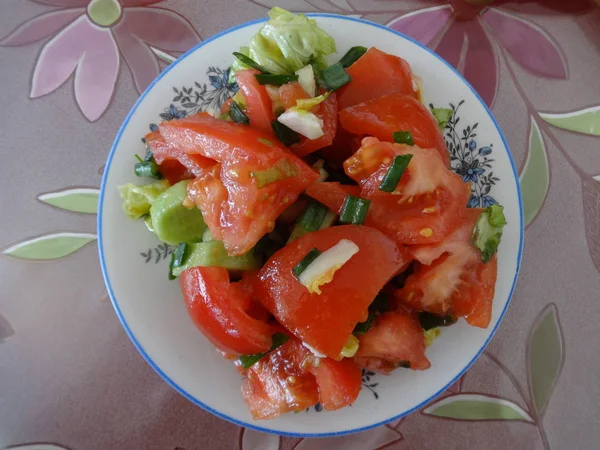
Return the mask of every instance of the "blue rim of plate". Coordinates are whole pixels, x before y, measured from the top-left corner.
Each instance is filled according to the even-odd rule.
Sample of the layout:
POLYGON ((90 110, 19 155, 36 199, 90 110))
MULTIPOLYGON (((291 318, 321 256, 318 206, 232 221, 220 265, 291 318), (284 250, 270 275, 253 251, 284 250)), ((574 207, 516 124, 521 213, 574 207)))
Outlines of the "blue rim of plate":
POLYGON ((128 114, 119 130, 111 149, 108 157, 101 183, 97 223, 99 256, 103 277, 113 306, 120 321, 128 336, 136 348, 150 366, 176 391, 190 401, 211 413, 234 424, 262 432, 289 437, 332 437, 361 432, 375 428, 401 418, 423 407, 443 393, 463 375, 473 364, 485 349, 496 332, 503 318, 512 299, 518 276, 522 257, 524 234, 524 222, 522 197, 517 170, 507 142, 496 120, 488 107, 477 92, 464 78, 458 71, 433 51, 414 39, 383 25, 366 20, 333 14, 317 13, 308 13, 307 16, 333 18, 361 23, 381 29, 401 37, 417 45, 434 56, 442 63, 451 69, 469 88, 485 109, 496 128, 506 149, 516 183, 518 198, 520 222, 520 235, 515 274, 507 302, 496 324, 486 341, 468 364, 462 369, 458 375, 437 392, 413 408, 402 413, 371 425, 360 428, 328 433, 297 433, 280 431, 261 427, 232 418, 206 405, 185 391, 172 380, 158 367, 144 350, 130 329, 120 309, 109 280, 107 272, 103 249, 102 218, 103 204, 107 180, 113 157, 122 135, 132 116, 146 96, 166 74, 189 55, 210 42, 235 31, 246 27, 265 22, 266 17, 238 25, 212 36, 186 52, 164 70, 147 88, 138 99, 128 114))

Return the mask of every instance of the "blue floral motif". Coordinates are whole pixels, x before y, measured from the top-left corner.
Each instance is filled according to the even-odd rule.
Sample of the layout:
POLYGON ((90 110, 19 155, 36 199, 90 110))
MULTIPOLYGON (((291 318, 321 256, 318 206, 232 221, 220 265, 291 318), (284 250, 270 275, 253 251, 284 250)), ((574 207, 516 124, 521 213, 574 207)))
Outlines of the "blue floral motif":
POLYGON ((467 207, 486 207, 498 203, 490 194, 491 189, 500 179, 493 174, 492 167, 494 159, 489 157, 493 151, 493 144, 479 146, 476 139, 478 123, 458 126, 460 121, 459 112, 460 108, 464 103, 464 99, 456 105, 449 103, 453 113, 444 130, 444 138, 450 153, 452 169, 466 182, 471 183, 471 195, 467 207))
POLYGON ((234 82, 229 82, 229 68, 224 70, 217 67, 209 67, 207 71, 208 79, 209 83, 194 82, 193 86, 182 86, 181 88, 173 87, 175 95, 172 100, 173 103, 159 115, 165 120, 170 120, 184 117, 192 115, 202 111, 218 113, 223 103, 237 92, 239 86, 234 82))

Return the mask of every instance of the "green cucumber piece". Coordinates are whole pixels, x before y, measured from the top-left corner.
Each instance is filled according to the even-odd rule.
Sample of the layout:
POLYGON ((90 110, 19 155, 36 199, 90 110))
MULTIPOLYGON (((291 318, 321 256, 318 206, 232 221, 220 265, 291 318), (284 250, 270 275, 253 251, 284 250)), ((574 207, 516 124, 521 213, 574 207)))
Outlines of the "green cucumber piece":
POLYGON ((205 242, 189 244, 188 255, 184 264, 178 267, 174 267, 172 272, 174 276, 178 276, 186 269, 198 266, 207 266, 220 267, 234 271, 240 271, 260 268, 261 262, 256 256, 253 248, 243 255, 233 256, 228 255, 222 242, 218 241, 205 242))
POLYGON ((197 242, 201 240, 204 232, 207 227, 203 219, 201 211, 197 207, 189 208, 185 207, 183 203, 187 195, 187 185, 190 180, 184 180, 170 187, 158 197, 156 199, 150 209, 150 214, 153 228, 158 238, 165 243, 172 245, 176 245, 183 242, 197 242))

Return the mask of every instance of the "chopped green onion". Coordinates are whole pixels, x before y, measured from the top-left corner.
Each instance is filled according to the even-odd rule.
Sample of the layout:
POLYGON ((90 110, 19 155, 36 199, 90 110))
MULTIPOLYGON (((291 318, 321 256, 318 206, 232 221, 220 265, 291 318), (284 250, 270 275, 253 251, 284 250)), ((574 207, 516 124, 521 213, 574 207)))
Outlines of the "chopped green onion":
POLYGON ((306 269, 321 253, 317 248, 312 248, 307 254, 292 270, 293 274, 298 278, 306 269))
POLYGON ((371 201, 350 195, 348 195, 345 200, 340 215, 340 222, 345 223, 351 223, 357 225, 361 225, 364 221, 371 203, 371 201))
POLYGON ((299 219, 298 224, 310 232, 319 230, 322 222, 327 213, 328 208, 317 201, 312 200, 299 219))
POLYGON ((139 162, 135 164, 134 168, 134 172, 136 176, 143 177, 147 177, 154 178, 159 180, 163 178, 156 163, 153 158, 153 155, 150 149, 147 149, 145 157, 143 160, 136 154, 135 156, 139 162))
POLYGON ((239 52, 233 52, 233 55, 244 65, 255 69, 260 71, 261 73, 265 74, 269 74, 270 72, 265 68, 259 64, 257 63, 249 57, 239 52))
POLYGON ((250 123, 249 117, 245 114, 236 101, 232 101, 231 106, 229 112, 229 116, 235 123, 239 123, 248 124, 250 123))
POLYGON ((408 154, 404 155, 399 155, 395 156, 393 161, 382 181, 378 189, 385 192, 394 192, 403 174, 412 158, 412 154, 408 154))
POLYGON ((344 68, 348 68, 350 66, 355 62, 362 56, 367 52, 367 48, 362 46, 355 46, 350 49, 341 59, 339 62, 344 68))
POLYGON ((280 86, 288 83, 293 82, 298 80, 298 75, 292 74, 294 75, 286 75, 268 74, 262 73, 264 74, 259 74, 255 75, 256 79, 260 85, 273 85, 280 86))
POLYGON ((175 250, 171 253, 171 261, 169 267, 169 280, 172 280, 176 278, 176 276, 173 272, 173 270, 184 265, 186 261, 189 256, 189 247, 187 243, 180 243, 175 250))
POLYGON ((364 322, 358 323, 355 327, 353 333, 358 335, 366 333, 373 325, 375 320, 377 316, 389 310, 389 305, 388 296, 385 292, 380 292, 369 306, 368 310, 369 312, 367 320, 364 322))
POLYGON ((455 319, 450 315, 442 316, 426 312, 419 312, 419 321, 422 329, 426 331, 440 326, 446 326, 451 325, 455 323, 455 319))
POLYGON ((256 354, 250 355, 244 355, 239 357, 239 360, 243 368, 248 369, 266 355, 282 345, 288 341, 289 337, 285 334, 278 332, 272 335, 272 345, 268 351, 263 353, 256 354))
POLYGON ((375 298, 369 307, 369 311, 375 313, 380 314, 388 311, 389 307, 389 301, 388 296, 385 292, 380 292, 375 298))
POLYGON ((331 226, 334 222, 337 216, 325 206, 314 200, 312 200, 297 220, 288 240, 289 243, 301 237, 310 232, 313 232, 331 226))
POLYGON ((373 326, 376 316, 375 314, 369 313, 367 320, 365 322, 361 322, 356 325, 352 333, 356 335, 360 335, 364 334, 373 326))
POLYGON ((296 144, 300 142, 300 135, 295 131, 291 129, 282 123, 276 120, 274 120, 271 125, 278 139, 286 146, 290 146, 296 144))
POLYGON ((393 139, 395 143, 397 143, 406 144, 412 146, 414 145, 414 141, 412 135, 410 131, 398 131, 393 133, 393 139))
POLYGON ((168 275, 168 279, 171 280, 175 280, 177 277, 173 275, 173 269, 175 257, 175 252, 172 252, 171 254, 171 258, 169 266, 168 275))
POLYGON ((329 90, 333 91, 343 86, 351 81, 351 78, 340 63, 336 63, 320 72, 319 77, 319 82, 325 86, 329 90))

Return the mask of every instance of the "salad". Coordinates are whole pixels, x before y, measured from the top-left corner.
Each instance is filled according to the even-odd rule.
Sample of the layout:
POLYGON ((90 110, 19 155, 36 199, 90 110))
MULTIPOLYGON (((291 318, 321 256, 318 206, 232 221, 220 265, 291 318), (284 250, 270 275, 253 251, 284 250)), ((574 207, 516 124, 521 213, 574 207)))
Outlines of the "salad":
POLYGON ((233 54, 230 74, 240 90, 222 106, 220 114, 201 113, 163 123, 145 137, 146 153, 134 166, 135 175, 148 178, 146 184, 119 186, 125 213, 133 219, 143 219, 151 232, 174 249, 167 278, 179 281, 187 310, 194 324, 242 374, 241 393, 255 419, 269 419, 290 411, 300 411, 318 403, 328 411, 352 405, 361 390, 361 369, 388 374, 395 370, 427 370, 431 365, 426 353, 441 329, 463 319, 471 326, 486 328, 490 324, 497 271, 497 251, 506 221, 500 204, 483 209, 467 208, 471 187, 450 170, 450 157, 441 133, 453 111, 429 108, 422 103, 420 82, 404 59, 373 48, 353 47, 337 62, 328 66, 326 57, 336 52, 335 41, 310 18, 273 7, 266 22, 246 47, 233 54))

